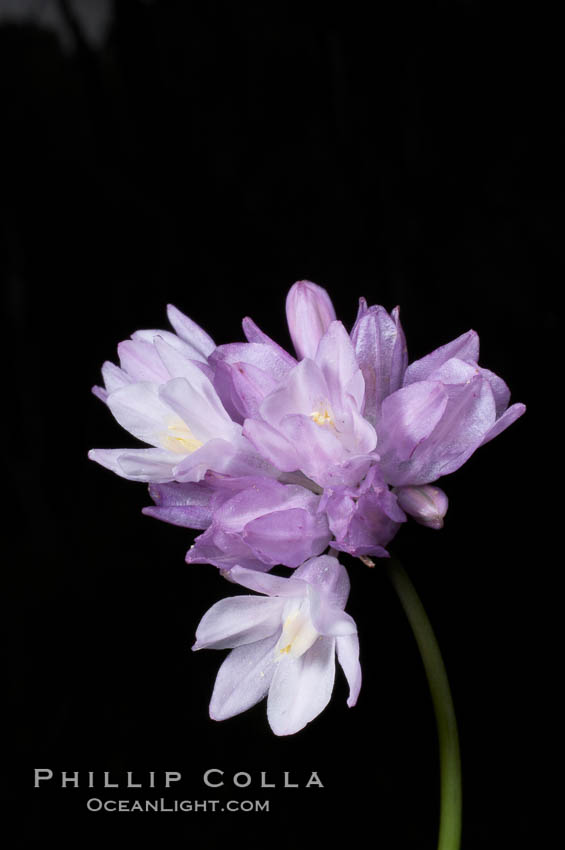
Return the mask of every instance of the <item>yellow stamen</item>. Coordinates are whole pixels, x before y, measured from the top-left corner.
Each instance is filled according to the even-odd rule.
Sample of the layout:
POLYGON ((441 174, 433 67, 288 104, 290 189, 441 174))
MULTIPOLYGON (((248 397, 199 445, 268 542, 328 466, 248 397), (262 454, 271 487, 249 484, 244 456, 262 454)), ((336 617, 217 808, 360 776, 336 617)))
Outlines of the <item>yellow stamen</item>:
POLYGON ((310 414, 310 418, 317 424, 321 426, 327 425, 334 426, 334 422, 332 416, 327 407, 324 407, 322 411, 318 410, 314 411, 310 414))
POLYGON ((289 655, 294 658, 298 658, 308 650, 319 636, 317 632, 314 628, 309 615, 309 607, 302 605, 301 608, 294 611, 285 619, 280 639, 275 649, 275 660, 280 661, 283 655, 289 655))
POLYGON ((188 426, 179 418, 167 426, 167 429, 170 433, 163 435, 162 443, 163 447, 173 452, 181 454, 189 454, 195 451, 203 445, 201 441, 195 438, 188 426))

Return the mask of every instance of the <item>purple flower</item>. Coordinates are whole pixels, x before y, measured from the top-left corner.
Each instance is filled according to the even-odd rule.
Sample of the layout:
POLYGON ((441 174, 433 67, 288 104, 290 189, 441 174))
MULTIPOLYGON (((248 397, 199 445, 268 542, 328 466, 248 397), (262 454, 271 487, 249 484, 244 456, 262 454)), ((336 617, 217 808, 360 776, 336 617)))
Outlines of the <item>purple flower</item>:
POLYGON ((211 488, 209 506, 211 521, 205 532, 198 537, 186 557, 187 563, 210 563, 223 570, 231 570, 236 564, 247 568, 266 571, 279 564, 294 568, 313 556, 318 555, 328 546, 331 536, 326 515, 318 510, 320 498, 302 486, 280 483, 270 478, 247 476, 241 478, 225 477, 209 474, 206 478, 206 485, 211 488))
POLYGON ((524 404, 515 404, 508 408, 510 393, 503 380, 490 371, 478 366, 479 342, 477 334, 471 330, 408 366, 404 337, 396 309, 390 317, 380 306, 368 308, 361 298, 359 314, 351 335, 358 361, 365 380, 365 414, 375 425, 378 437, 377 451, 380 457, 380 467, 386 482, 398 488, 426 485, 459 468, 477 448, 501 433, 525 411, 524 404))
POLYGON ((355 357, 353 346, 342 324, 334 320, 320 339, 314 359, 305 358, 290 370, 284 382, 260 403, 258 416, 245 420, 243 432, 261 455, 280 470, 289 472, 300 470, 320 487, 358 483, 374 461, 377 438, 374 428, 362 415, 364 396, 364 380, 355 357))
POLYGON ((344 611, 349 591, 349 579, 343 566, 333 557, 324 556, 308 560, 288 578, 254 572, 235 566, 230 573, 230 579, 265 596, 238 596, 220 600, 205 614, 198 627, 193 649, 211 648, 232 650, 219 669, 210 705, 210 716, 216 720, 223 720, 243 712, 267 696, 267 713, 270 726, 276 735, 294 734, 317 716, 328 704, 334 685, 336 652, 350 687, 348 706, 355 706, 361 685, 357 631, 354 621, 344 611))
POLYGON ((155 501, 155 506, 149 506, 142 509, 144 514, 175 525, 195 529, 206 529, 211 525, 213 517, 212 501, 215 491, 212 485, 205 478, 198 482, 179 483, 175 482, 165 483, 151 483, 149 487, 150 496, 155 501))
POLYGON ((336 538, 330 542, 333 548, 350 554, 357 557, 372 555, 379 557, 388 557, 388 553, 384 547, 394 537, 402 522, 406 521, 406 515, 398 503, 396 495, 389 489, 380 472, 378 465, 373 465, 361 483, 355 486, 339 486, 335 488, 326 488, 320 502, 320 510, 326 511, 330 529, 336 538))
MULTIPOLYGON (((261 402, 286 379, 296 362, 288 353, 264 336, 262 341, 226 344, 218 347, 210 357, 210 363, 214 370, 214 386, 226 409, 235 421, 242 423, 245 418, 257 415, 261 402)), ((244 329, 252 327, 251 320, 245 320, 244 329)))
MULTIPOLYGON (((251 318, 244 318, 243 329, 248 342, 227 344, 217 348, 210 357, 210 363, 214 369, 214 385, 224 405, 234 420, 240 422, 249 417, 257 417, 261 402, 285 380, 297 361, 255 325, 251 318)), ((286 301, 286 309, 289 331, 299 358, 315 358, 319 342, 336 317, 334 308, 328 293, 321 287, 308 281, 298 281, 290 288, 286 301)))
POLYGON ((410 365, 397 307, 390 316, 383 307, 362 300, 350 337, 337 319, 327 291, 308 281, 298 281, 289 292, 286 305, 289 329, 299 358, 298 362, 247 318, 242 322, 247 341, 217 346, 203 330, 173 307, 167 309, 176 334, 165 331, 139 331, 118 347, 121 366, 103 364, 104 388, 94 388, 126 430, 149 445, 150 449, 92 450, 90 457, 124 477, 151 483, 155 506, 145 513, 172 523, 203 530, 186 560, 211 563, 228 570, 235 564, 263 571, 278 563, 293 567, 322 551, 327 544, 356 556, 387 556, 386 547, 408 514, 427 527, 441 528, 448 498, 433 482, 459 468, 477 448, 500 433, 526 410, 523 404, 509 405, 510 392, 502 379, 478 365, 478 337, 472 330, 410 365))

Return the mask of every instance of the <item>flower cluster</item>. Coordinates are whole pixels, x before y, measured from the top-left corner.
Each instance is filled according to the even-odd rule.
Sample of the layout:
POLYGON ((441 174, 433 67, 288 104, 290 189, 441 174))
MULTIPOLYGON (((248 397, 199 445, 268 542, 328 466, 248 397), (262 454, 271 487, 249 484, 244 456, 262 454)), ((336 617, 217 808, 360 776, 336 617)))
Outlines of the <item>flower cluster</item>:
POLYGON ((278 736, 295 733, 320 713, 330 698, 334 682, 336 654, 350 686, 348 705, 355 705, 361 681, 356 625, 344 610, 350 588, 347 573, 336 557, 340 551, 364 559, 388 556, 386 548, 408 515, 427 527, 441 529, 448 504, 446 495, 434 482, 459 468, 479 446, 501 433, 525 411, 524 404, 509 405, 510 392, 501 378, 479 365, 478 335, 472 330, 410 365, 397 307, 390 315, 382 306, 368 306, 363 298, 351 334, 338 319, 326 290, 308 281, 299 281, 287 293, 286 313, 296 359, 260 330, 249 317, 242 321, 246 341, 217 346, 205 331, 171 305, 167 311, 174 332, 143 329, 118 346, 120 367, 106 361, 102 369, 104 387, 93 388, 122 426, 150 448, 91 450, 89 457, 123 477, 148 483, 153 505, 143 512, 166 522, 202 531, 186 554, 187 563, 212 563, 230 581, 260 594, 224 598, 209 610, 198 627, 195 648, 232 648, 218 674, 210 706, 211 717, 221 720, 242 712, 267 695, 269 725, 278 736), (268 572, 278 564, 294 570, 287 578, 268 572))

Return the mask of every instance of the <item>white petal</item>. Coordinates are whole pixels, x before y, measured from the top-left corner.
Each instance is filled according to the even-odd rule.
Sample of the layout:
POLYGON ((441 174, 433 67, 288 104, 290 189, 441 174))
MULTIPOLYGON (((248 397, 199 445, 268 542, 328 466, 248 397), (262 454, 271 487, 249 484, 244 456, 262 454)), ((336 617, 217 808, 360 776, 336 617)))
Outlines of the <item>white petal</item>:
POLYGON ((323 592, 321 594, 314 586, 308 585, 308 596, 310 604, 310 615, 314 626, 317 632, 323 635, 336 637, 339 635, 348 635, 357 633, 357 627, 352 617, 348 614, 339 606, 333 603, 323 592))
POLYGON ((130 339, 122 342, 118 345, 118 352, 122 369, 135 381, 149 381, 160 383, 169 379, 169 375, 154 346, 150 343, 139 340, 130 339))
POLYGON ((212 338, 198 325, 174 306, 170 304, 167 307, 167 314, 169 321, 178 335, 186 342, 196 349, 201 354, 203 358, 207 358, 215 348, 215 344, 212 338))
POLYGON ((109 361, 105 361, 102 367, 102 374, 106 390, 110 393, 117 389, 130 384, 132 380, 122 369, 109 361))
POLYGON ((301 579, 328 595, 332 603, 344 609, 350 591, 350 580, 346 569, 334 556, 322 555, 305 561, 293 574, 293 579, 301 579))
POLYGON ((213 438, 218 437, 230 439, 237 433, 241 433, 241 427, 234 424, 226 412, 216 392, 208 378, 192 363, 195 372, 194 379, 190 382, 185 378, 175 378, 160 388, 160 397, 162 401, 175 411, 189 427, 196 438, 204 443, 213 438))
POLYGON ((173 468, 179 456, 161 449, 152 448, 150 449, 93 449, 88 454, 89 459, 93 460, 122 477, 130 480, 146 482, 161 483, 172 481, 174 477, 173 468))
POLYGON ((246 595, 222 599, 206 612, 199 624, 196 633, 196 642, 192 649, 211 648, 221 649, 234 647, 259 641, 274 634, 280 626, 284 602, 280 599, 246 595))
POLYGON ((186 342, 175 334, 165 330, 155 329, 146 329, 135 331, 132 335, 132 339, 146 341, 144 342, 154 343, 156 337, 160 337, 165 340, 168 344, 174 347, 182 353, 189 359, 206 362, 206 358, 192 345, 186 342))
POLYGON ((140 382, 125 386, 111 393, 108 397, 107 404, 119 424, 139 439, 155 446, 160 446, 164 435, 166 436, 168 423, 173 419, 173 411, 163 403, 159 397, 158 385, 150 382, 140 382))
POLYGON ((308 587, 307 583, 294 578, 294 574, 289 578, 281 577, 271 573, 263 573, 239 566, 234 566, 230 571, 227 577, 231 581, 254 591, 271 596, 283 597, 300 598, 306 595, 308 587))
POLYGON ((274 648, 280 634, 279 630, 274 635, 257 642, 240 646, 232 650, 219 669, 210 704, 210 717, 215 720, 223 720, 238 714, 250 708, 262 699, 268 691, 272 678, 275 665, 274 656, 274 648))
POLYGON ((200 367, 195 365, 195 361, 188 358, 185 353, 174 347, 160 337, 155 337, 154 342, 154 347, 167 373, 166 381, 170 378, 181 377, 187 378, 189 383, 199 385, 202 380, 203 373, 200 367))
POLYGON ((321 712, 329 702, 333 688, 335 673, 335 638, 320 637, 306 653, 298 658, 288 656, 277 663, 269 693, 267 710, 269 722, 275 735, 286 735, 293 734, 301 729, 321 712))
POLYGON ((338 660, 344 672, 350 688, 349 696, 346 704, 351 707, 356 704, 360 689, 362 678, 361 669, 359 661, 359 642, 357 634, 351 635, 341 636, 336 639, 336 647, 338 660))
POLYGON ((329 390, 323 375, 320 369, 313 360, 305 359, 292 369, 283 385, 268 396, 261 404, 260 411, 262 418, 273 426, 278 426, 285 415, 292 414, 302 414, 308 417, 317 412, 322 412, 329 403, 329 390))

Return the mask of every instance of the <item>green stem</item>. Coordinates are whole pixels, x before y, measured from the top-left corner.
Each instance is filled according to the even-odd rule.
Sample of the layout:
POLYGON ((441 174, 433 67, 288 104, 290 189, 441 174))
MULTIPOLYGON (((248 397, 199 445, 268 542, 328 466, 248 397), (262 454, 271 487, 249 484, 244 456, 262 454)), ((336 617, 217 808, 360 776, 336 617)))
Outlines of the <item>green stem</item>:
POLYGON ((445 668, 435 636, 422 604, 408 575, 399 563, 391 560, 388 564, 388 574, 400 600, 411 626, 419 648, 430 688, 436 719, 439 742, 440 760, 440 817, 438 850, 459 850, 461 835, 461 808, 462 804, 460 755, 455 711, 445 668))

